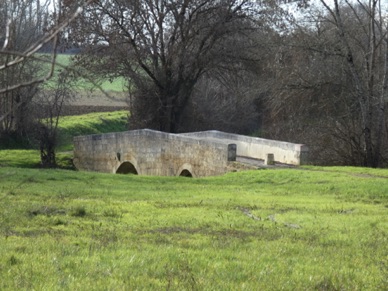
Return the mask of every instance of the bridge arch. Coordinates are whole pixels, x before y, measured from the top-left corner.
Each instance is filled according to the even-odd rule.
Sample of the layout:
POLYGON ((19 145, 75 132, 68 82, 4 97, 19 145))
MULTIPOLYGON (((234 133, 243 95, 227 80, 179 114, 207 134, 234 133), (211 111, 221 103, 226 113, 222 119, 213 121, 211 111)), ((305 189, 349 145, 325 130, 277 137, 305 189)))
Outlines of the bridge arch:
POLYGON ((194 173, 191 165, 187 163, 185 163, 179 168, 176 174, 176 176, 189 177, 195 177, 195 175, 194 173))
POLYGON ((189 170, 185 169, 180 173, 179 177, 180 176, 185 177, 193 177, 191 172, 189 170))
POLYGON ((123 161, 116 170, 115 173, 118 174, 133 174, 137 175, 138 173, 138 169, 137 171, 135 164, 129 161, 123 161))

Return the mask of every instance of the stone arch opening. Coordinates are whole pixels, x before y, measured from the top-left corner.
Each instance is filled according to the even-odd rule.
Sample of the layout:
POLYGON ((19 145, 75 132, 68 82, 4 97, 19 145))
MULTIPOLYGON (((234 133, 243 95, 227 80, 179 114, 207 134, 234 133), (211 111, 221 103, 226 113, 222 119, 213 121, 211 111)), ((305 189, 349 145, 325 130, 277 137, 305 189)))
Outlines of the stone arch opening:
POLYGON ((184 177, 188 177, 192 178, 193 176, 192 174, 189 170, 185 169, 180 173, 180 175, 178 176, 184 177))
POLYGON ((175 174, 176 176, 189 177, 196 178, 196 175, 190 163, 185 163, 180 167, 179 167, 175 174))
POLYGON ((132 163, 127 161, 128 162, 123 162, 116 171, 116 174, 133 174, 137 175, 138 173, 135 167, 132 163))

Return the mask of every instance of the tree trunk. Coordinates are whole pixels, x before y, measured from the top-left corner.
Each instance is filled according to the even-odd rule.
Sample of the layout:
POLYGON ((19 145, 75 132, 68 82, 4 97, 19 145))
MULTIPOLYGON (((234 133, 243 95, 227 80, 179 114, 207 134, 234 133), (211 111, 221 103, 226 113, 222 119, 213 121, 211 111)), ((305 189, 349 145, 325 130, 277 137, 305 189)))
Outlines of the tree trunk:
POLYGON ((338 0, 334 0, 335 8, 334 13, 323 1, 323 3, 330 12, 331 12, 334 17, 336 21, 340 39, 342 43, 343 49, 346 55, 347 64, 351 74, 355 88, 355 92, 360 106, 362 127, 364 136, 365 166, 374 167, 373 141, 372 136, 372 114, 370 101, 371 97, 369 94, 369 92, 363 83, 359 73, 357 70, 355 62, 355 56, 347 38, 344 24, 342 20, 342 16, 339 7, 338 0))
POLYGON ((383 83, 381 89, 378 107, 377 131, 377 133, 374 160, 374 166, 379 168, 380 164, 381 147, 383 140, 383 132, 385 121, 385 98, 387 94, 388 88, 388 38, 385 36, 383 43, 382 53, 384 56, 384 70, 383 83))
POLYGON ((53 168, 57 166, 56 161, 55 149, 56 139, 55 133, 50 133, 50 129, 45 126, 42 125, 40 129, 40 148, 41 166, 45 168, 53 168))

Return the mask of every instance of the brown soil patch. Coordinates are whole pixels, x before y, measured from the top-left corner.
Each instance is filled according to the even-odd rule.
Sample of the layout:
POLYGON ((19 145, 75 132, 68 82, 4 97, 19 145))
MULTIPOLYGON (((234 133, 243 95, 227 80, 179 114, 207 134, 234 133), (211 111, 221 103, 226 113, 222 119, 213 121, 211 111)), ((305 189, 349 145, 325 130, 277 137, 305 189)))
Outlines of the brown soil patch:
POLYGON ((79 92, 74 100, 71 100, 69 105, 76 106, 102 106, 106 107, 110 106, 115 107, 125 107, 128 105, 127 101, 128 93, 124 92, 106 92, 106 95, 102 92, 89 92, 79 92))
POLYGON ((76 97, 67 104, 63 106, 62 112, 62 116, 74 115, 78 115, 97 112, 108 112, 120 110, 128 110, 128 106, 127 99, 128 93, 124 92, 106 92, 106 95, 102 92, 79 92, 76 97))

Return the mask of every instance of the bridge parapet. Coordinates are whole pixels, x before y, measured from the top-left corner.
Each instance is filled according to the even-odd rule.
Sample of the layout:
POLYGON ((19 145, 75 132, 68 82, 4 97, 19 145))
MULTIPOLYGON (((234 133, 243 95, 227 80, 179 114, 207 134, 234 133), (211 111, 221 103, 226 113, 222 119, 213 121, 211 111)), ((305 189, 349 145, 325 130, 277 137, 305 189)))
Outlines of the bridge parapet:
POLYGON ((237 148, 237 156, 253 158, 256 159, 267 160, 269 154, 273 154, 274 159, 276 162, 293 165, 300 165, 307 164, 308 160, 308 147, 305 145, 273 140, 228 133, 212 130, 210 131, 188 133, 181 134, 181 135, 200 138, 204 140, 206 139, 216 141, 236 144, 237 148))

